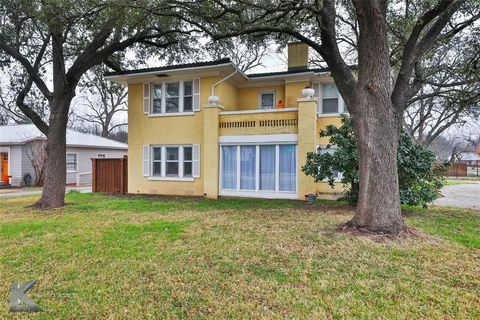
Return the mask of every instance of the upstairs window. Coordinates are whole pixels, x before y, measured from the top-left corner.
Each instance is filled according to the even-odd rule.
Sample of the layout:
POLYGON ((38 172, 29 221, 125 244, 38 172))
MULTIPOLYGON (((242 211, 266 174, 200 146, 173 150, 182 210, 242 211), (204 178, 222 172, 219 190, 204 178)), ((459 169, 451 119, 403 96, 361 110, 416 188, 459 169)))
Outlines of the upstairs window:
MULTIPOLYGON (((187 113, 191 113, 194 111, 199 111, 199 82, 197 78, 193 80, 172 82, 158 83, 151 84, 151 105, 150 114, 164 114, 187 113)), ((148 110, 148 101, 149 97, 148 94, 144 94, 144 109, 148 110)))
POLYGON ((175 113, 179 112, 179 100, 180 94, 179 89, 180 85, 179 81, 174 83, 166 83, 166 113, 175 113))
POLYGON ((259 103, 259 109, 271 109, 275 108, 275 92, 262 92, 261 94, 260 92, 259 103))
POLYGON ((193 110, 193 81, 184 81, 183 83, 184 87, 183 94, 184 92, 183 100, 183 104, 184 112, 192 112, 193 110))
POLYGON ((335 84, 331 83, 327 83, 329 84, 322 84, 322 113, 327 114, 334 114, 339 113, 339 94, 335 84))
POLYGON ((155 84, 154 86, 153 84, 152 104, 152 113, 162 113, 162 96, 163 88, 162 84, 155 84))

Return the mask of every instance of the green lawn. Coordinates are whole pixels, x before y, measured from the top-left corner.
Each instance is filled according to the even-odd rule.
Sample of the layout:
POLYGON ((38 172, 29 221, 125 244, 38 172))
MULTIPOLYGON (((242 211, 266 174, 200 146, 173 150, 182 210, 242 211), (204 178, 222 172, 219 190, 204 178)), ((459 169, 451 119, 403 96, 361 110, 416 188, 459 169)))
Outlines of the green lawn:
POLYGON ((13 317, 8 311, 9 289, 12 282, 38 279, 29 295, 45 310, 37 315, 15 314, 17 318, 148 319, 203 319, 253 319, 398 318, 407 319, 430 318, 444 319, 461 318, 480 319, 480 211, 433 208, 427 210, 411 209, 406 213, 407 222, 432 236, 423 238, 382 241, 335 232, 335 227, 351 218, 351 208, 331 202, 320 202, 315 208, 293 201, 245 200, 225 199, 217 201, 190 198, 111 197, 96 194, 68 194, 66 208, 49 211, 36 211, 26 207, 37 198, 29 197, 0 200, 0 313, 0 319, 13 317))

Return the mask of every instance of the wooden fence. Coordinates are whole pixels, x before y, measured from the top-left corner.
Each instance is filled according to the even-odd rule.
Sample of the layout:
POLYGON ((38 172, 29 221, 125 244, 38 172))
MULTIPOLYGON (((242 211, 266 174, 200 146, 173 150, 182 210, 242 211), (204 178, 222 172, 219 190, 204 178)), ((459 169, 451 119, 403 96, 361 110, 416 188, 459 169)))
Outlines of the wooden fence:
POLYGON ((124 194, 128 193, 128 160, 126 156, 123 158, 110 158, 100 159, 98 158, 92 159, 92 191, 95 192, 117 193, 124 194))
POLYGON ((456 176, 458 177, 463 176, 467 176, 467 164, 465 163, 452 163, 454 164, 450 164, 450 165, 448 168, 447 176, 456 176))

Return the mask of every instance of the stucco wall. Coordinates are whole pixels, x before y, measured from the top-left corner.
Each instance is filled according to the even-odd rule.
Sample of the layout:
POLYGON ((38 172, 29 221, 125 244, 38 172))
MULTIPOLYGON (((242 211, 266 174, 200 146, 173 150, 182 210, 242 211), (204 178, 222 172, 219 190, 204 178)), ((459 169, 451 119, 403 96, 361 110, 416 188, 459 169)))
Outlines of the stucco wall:
POLYGON ((203 106, 207 103, 208 97, 211 93, 211 85, 220 78, 218 77, 210 77, 200 79, 200 97, 201 111, 193 113, 195 115, 177 116, 173 117, 169 116, 164 116, 150 117, 143 113, 143 84, 130 84, 128 87, 128 107, 129 130, 128 140, 129 150, 128 173, 129 177, 128 182, 128 193, 196 195, 203 195, 203 171, 204 161, 200 161, 201 169, 201 176, 192 182, 188 181, 151 181, 144 177, 142 172, 143 166, 143 145, 160 144, 200 144, 201 150, 200 154, 203 154, 203 106))
MULTIPOLYGON (((205 106, 211 93, 211 86, 221 78, 216 76, 200 78, 200 101, 201 109, 193 115, 171 116, 151 116, 143 114, 143 83, 129 84, 128 88, 129 146, 129 182, 128 189, 129 193, 163 194, 168 195, 204 195, 206 185, 210 196, 211 191, 218 185, 218 143, 205 140, 206 135, 204 119, 205 115, 205 106), (190 181, 179 181, 151 180, 143 175, 143 145, 154 145, 168 145, 200 144, 201 156, 200 166, 201 170, 200 177, 190 181), (213 168, 217 174, 206 174, 213 168), (215 159, 211 158, 212 150, 217 150, 214 154, 215 159), (206 146, 210 154, 206 156, 206 146)), ((219 85, 215 90, 220 99, 219 103, 225 107, 225 111, 257 109, 259 92, 272 90, 276 91, 276 100, 286 101, 286 106, 297 106, 297 100, 301 95, 302 90, 309 82, 290 82, 285 85, 250 88, 236 88, 226 82, 219 85)), ((320 140, 319 131, 329 124, 340 124, 340 117, 321 117, 314 120, 309 134, 310 144, 309 150, 314 151, 316 145, 329 143, 324 138, 320 140)), ((298 177, 299 181, 309 181, 310 187, 299 185, 299 198, 303 199, 302 191, 307 190, 329 193, 340 192, 339 188, 332 190, 327 183, 320 183, 312 184, 310 179, 305 179, 298 177)), ((207 132, 218 131, 218 123, 209 123, 210 128, 207 132)), ((299 155, 299 167, 303 166, 304 155, 299 155)), ((299 139, 304 139, 305 132, 299 133, 299 139)), ((314 110, 311 117, 316 117, 314 110)))
POLYGON ((273 86, 264 86, 248 88, 242 88, 238 89, 238 110, 254 110, 258 109, 259 105, 259 96, 260 92, 269 91, 275 91, 275 106, 281 99, 285 104, 285 86, 281 85, 277 85, 273 86))

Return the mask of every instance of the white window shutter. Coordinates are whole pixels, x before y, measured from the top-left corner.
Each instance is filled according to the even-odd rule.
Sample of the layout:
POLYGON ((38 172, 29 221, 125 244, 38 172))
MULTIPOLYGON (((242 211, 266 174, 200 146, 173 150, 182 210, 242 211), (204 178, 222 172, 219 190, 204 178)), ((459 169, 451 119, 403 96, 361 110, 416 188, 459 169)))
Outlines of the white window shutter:
POLYGON ((149 145, 143 145, 143 176, 149 176, 150 168, 150 163, 149 159, 150 151, 149 145))
POLYGON ((150 83, 144 83, 143 88, 143 112, 144 114, 148 114, 150 110, 150 91, 151 93, 150 87, 150 83))
POLYGON ((195 179, 196 178, 200 177, 200 145, 198 144, 194 144, 193 147, 192 151, 193 155, 193 169, 192 175, 195 179))
POLYGON ((198 78, 194 79, 193 80, 193 111, 200 111, 200 79, 198 78))

